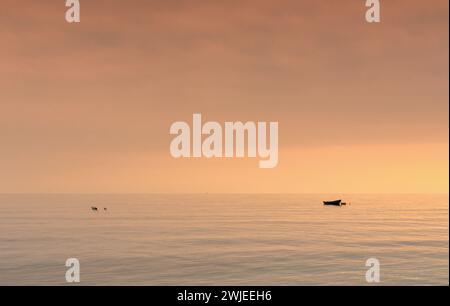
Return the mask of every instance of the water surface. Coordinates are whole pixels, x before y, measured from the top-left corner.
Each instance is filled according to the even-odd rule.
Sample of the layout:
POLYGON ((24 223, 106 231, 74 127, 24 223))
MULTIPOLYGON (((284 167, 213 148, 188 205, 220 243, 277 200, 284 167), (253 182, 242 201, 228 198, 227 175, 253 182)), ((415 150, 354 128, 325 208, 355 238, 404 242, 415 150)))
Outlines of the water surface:
POLYGON ((381 264, 381 285, 449 285, 449 195, 348 195, 344 198, 352 204, 345 207, 324 207, 320 201, 333 197, 321 195, 0 195, 0 285, 65 285, 66 258, 76 257, 81 261, 81 283, 85 285, 365 285, 366 259, 377 258, 381 264), (94 212, 89 209, 92 205, 109 210, 94 212))

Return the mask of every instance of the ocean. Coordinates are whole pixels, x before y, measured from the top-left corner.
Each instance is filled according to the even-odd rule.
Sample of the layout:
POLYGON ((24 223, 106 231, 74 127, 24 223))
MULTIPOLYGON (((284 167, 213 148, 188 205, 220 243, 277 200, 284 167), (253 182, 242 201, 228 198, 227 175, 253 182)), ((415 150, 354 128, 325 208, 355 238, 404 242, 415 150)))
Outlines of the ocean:
POLYGON ((0 195, 0 285, 66 285, 66 259, 73 258, 80 260, 80 285, 375 285, 366 281, 366 261, 372 257, 380 262, 380 285, 449 285, 449 195, 340 195, 349 205, 341 207, 324 207, 321 201, 334 199, 336 195, 217 195, 213 194, 193 195, 78 195, 0 195), (91 205, 100 208, 97 212, 91 211, 91 205))

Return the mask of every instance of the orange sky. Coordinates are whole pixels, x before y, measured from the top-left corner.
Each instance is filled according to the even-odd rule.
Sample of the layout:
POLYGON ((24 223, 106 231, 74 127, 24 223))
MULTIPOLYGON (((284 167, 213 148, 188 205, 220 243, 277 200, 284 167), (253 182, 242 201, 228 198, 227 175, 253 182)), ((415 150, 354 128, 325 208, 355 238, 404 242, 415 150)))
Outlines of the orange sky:
POLYGON ((187 1, 179 0, 151 1, 81 0, 81 24, 67 24, 64 18, 64 0, 2 0, 0 15, 0 192, 337 192, 448 192, 448 77, 448 0, 423 1, 417 0, 382 1, 382 23, 369 25, 364 18, 364 0, 335 1, 267 0, 187 1), (171 157, 169 127, 175 121, 190 121, 197 111, 208 121, 279 121, 279 166, 274 169, 259 169, 257 159, 229 160, 176 160, 171 157))

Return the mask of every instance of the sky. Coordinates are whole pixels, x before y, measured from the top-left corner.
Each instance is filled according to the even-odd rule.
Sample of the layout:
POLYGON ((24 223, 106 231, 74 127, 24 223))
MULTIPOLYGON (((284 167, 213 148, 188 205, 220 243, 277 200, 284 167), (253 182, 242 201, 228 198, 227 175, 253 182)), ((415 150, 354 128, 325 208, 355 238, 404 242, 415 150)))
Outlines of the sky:
POLYGON ((3 0, 0 6, 0 193, 7 193, 364 193, 449 193, 449 140, 448 1, 395 0, 382 2, 381 23, 371 25, 365 21, 365 1, 250 0, 206 1, 201 0, 129 1, 109 0, 81 1, 81 24, 70 24, 65 21, 65 0, 3 0), (279 165, 273 169, 259 169, 257 159, 175 159, 171 157, 169 128, 174 121, 191 121, 193 113, 201 113, 205 121, 279 121, 279 165))

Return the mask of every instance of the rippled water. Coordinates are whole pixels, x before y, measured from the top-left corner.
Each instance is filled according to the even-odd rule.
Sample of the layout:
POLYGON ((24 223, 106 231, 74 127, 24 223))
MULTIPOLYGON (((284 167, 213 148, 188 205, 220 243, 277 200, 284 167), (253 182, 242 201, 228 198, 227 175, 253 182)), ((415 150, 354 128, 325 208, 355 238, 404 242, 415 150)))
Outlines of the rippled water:
POLYGON ((353 195, 344 196, 352 205, 344 207, 324 207, 320 201, 334 197, 319 195, 37 195, 0 195, 0 285, 32 284, 36 285, 65 284, 66 258, 75 257, 81 261, 81 283, 87 285, 345 285, 365 285, 366 259, 374 257, 381 262, 381 284, 389 285, 428 284, 449 285, 449 206, 448 195, 421 196, 353 195), (108 207, 108 211, 90 212, 90 205, 108 207))

